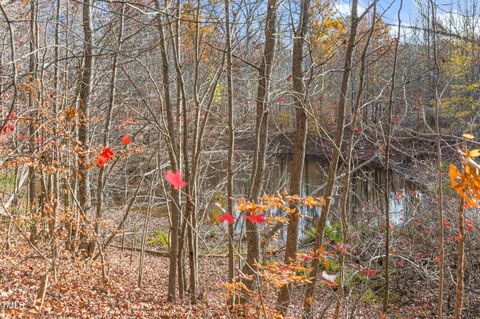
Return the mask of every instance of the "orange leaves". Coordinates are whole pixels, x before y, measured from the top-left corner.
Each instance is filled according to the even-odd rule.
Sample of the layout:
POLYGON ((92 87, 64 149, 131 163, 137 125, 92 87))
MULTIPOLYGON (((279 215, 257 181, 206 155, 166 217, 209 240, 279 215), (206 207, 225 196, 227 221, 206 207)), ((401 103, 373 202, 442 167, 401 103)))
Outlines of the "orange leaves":
MULTIPOLYGON (((459 195, 466 201, 465 203, 466 207, 477 207, 480 196, 480 178, 479 173, 480 165, 473 160, 473 158, 480 156, 480 150, 475 149, 465 152, 467 153, 461 152, 464 157, 463 163, 464 171, 460 172, 454 164, 450 164, 449 171, 449 175, 451 183, 451 187, 456 190, 459 195)), ((472 138, 474 137, 468 134, 463 134, 465 138, 472 138)))
POLYGON ((472 150, 471 150, 467 152, 467 156, 468 158, 472 158, 480 156, 480 150, 478 149, 474 149, 472 150))

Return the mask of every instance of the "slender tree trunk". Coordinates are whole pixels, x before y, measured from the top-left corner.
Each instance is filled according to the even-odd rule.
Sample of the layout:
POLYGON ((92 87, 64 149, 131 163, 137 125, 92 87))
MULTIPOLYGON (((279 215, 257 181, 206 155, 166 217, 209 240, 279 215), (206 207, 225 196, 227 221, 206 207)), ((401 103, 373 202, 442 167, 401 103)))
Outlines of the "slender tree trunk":
POLYGON ((384 161, 385 177, 385 188, 384 192, 385 208, 385 280, 384 289, 383 310, 384 314, 388 312, 389 299, 390 279, 389 269, 390 265, 390 234, 391 236, 390 227, 390 198, 389 200, 391 179, 390 164, 390 155, 391 143, 392 123, 393 101, 394 88, 395 90, 398 49, 400 40, 401 30, 401 16, 400 16, 403 5, 403 0, 400 0, 400 4, 397 17, 399 25, 397 31, 397 36, 395 44, 393 67, 391 78, 391 85, 387 108, 387 119, 385 137, 385 157, 384 161))
POLYGON ((345 113, 346 97, 351 69, 351 63, 357 30, 358 23, 357 14, 357 0, 352 0, 351 22, 350 33, 346 50, 345 60, 339 99, 336 126, 335 144, 333 150, 328 172, 326 189, 323 196, 325 200, 321 210, 321 215, 317 223, 317 232, 314 247, 315 257, 312 262, 311 269, 311 274, 312 280, 307 286, 304 301, 304 318, 313 318, 314 291, 320 266, 320 262, 319 255, 323 242, 324 231, 329 213, 332 194, 337 172, 337 168, 340 156, 344 133, 345 113))
MULTIPOLYGON (((160 13, 157 16, 157 25, 159 33, 159 41, 161 57, 164 98, 163 102, 166 113, 167 120, 168 140, 168 149, 171 169, 175 172, 178 168, 178 146, 176 142, 176 133, 174 122, 174 116, 172 110, 172 105, 170 95, 170 86, 169 63, 165 39, 163 20, 160 13)), ((177 261, 178 245, 179 220, 180 210, 179 204, 180 200, 179 191, 172 187, 170 200, 173 201, 171 213, 170 249, 169 266, 168 295, 166 300, 171 301, 176 300, 177 261)), ((155 0, 155 7, 158 12, 162 11, 158 2, 155 0)))
POLYGON ((456 297, 454 315, 454 319, 461 319, 462 315, 464 288, 464 275, 465 251, 464 253, 465 245, 465 233, 464 228, 465 224, 464 217, 464 202, 463 197, 460 201, 458 209, 458 236, 459 238, 457 246, 457 259, 456 290, 456 297))
POLYGON ((443 307, 444 275, 445 254, 444 239, 444 232, 443 197, 442 155, 441 146, 442 141, 439 120, 439 103, 440 101, 438 93, 439 69, 437 55, 436 20, 436 11, 432 0, 430 0, 432 7, 432 25, 433 33, 432 37, 433 53, 435 76, 433 90, 434 88, 435 108, 435 122, 437 138, 436 142, 437 160, 437 185, 438 207, 438 218, 439 232, 438 236, 439 262, 439 280, 437 308, 437 319, 443 319, 443 307))
MULTIPOLYGON (((110 129, 112 112, 115 107, 116 89, 118 62, 118 55, 122 48, 125 16, 125 3, 122 3, 121 6, 119 20, 119 27, 117 41, 112 64, 112 72, 110 82, 109 100, 103 135, 103 143, 104 147, 108 147, 109 143, 109 133, 110 129)), ((97 236, 100 236, 100 220, 102 216, 103 194, 105 179, 104 175, 105 171, 105 167, 103 165, 99 170, 97 182, 96 197, 96 211, 95 232, 97 236)))
POLYGON ((348 246, 348 229, 347 210, 349 203, 351 183, 352 154, 354 143, 355 130, 359 115, 358 113, 361 99, 364 89, 365 72, 366 68, 365 66, 367 53, 367 51, 375 28, 376 16, 376 0, 373 6, 372 23, 360 60, 361 65, 360 68, 358 91, 353 109, 353 116, 349 130, 349 134, 348 147, 346 159, 346 169, 344 177, 342 196, 340 203, 340 217, 342 226, 343 242, 343 248, 340 252, 340 272, 339 270, 340 284, 334 316, 335 319, 340 318, 343 304, 344 303, 345 277, 345 260, 346 250, 348 246))
MULTIPOLYGON (((35 86, 37 75, 37 55, 35 52, 37 44, 36 39, 37 40, 35 23, 36 19, 36 1, 30 1, 30 47, 29 70, 29 77, 28 81, 32 84, 28 96, 28 100, 31 117, 29 122, 30 150, 32 157, 35 151, 36 135, 35 122, 37 118, 36 105, 36 84, 35 86)), ((37 194, 36 196, 37 180, 36 173, 34 165, 29 167, 29 205, 32 221, 32 225, 30 231, 30 241, 35 244, 38 234, 38 225, 39 221, 36 215, 37 211, 37 194)))
MULTIPOLYGON (((227 211, 233 214, 233 167, 234 136, 233 117, 233 98, 232 69, 232 54, 230 28, 230 8, 229 6, 230 0, 224 0, 225 9, 226 25, 226 40, 227 62, 226 66, 227 78, 227 97, 228 137, 229 139, 227 161, 227 211)), ((228 224, 228 258, 229 262, 228 267, 229 282, 232 282, 234 278, 234 247, 233 243, 234 237, 234 224, 228 224)), ((234 300, 230 303, 233 304, 234 300)))
MULTIPOLYGON (((83 148, 78 155, 78 199, 80 207, 81 225, 82 225, 80 237, 84 242, 87 237, 87 230, 85 218, 90 208, 89 177, 87 165, 88 159, 87 152, 89 144, 88 138, 89 132, 89 111, 92 87, 92 82, 94 62, 93 49, 93 38, 91 20, 92 4, 92 0, 84 0, 82 7, 82 20, 84 36, 84 61, 81 76, 79 102, 79 118, 78 139, 83 148)), ((90 257, 93 252, 90 245, 88 243, 87 254, 90 257)))
POLYGON ((149 197, 148 206, 144 221, 144 225, 142 233, 141 247, 141 251, 139 265, 139 271, 137 284, 140 288, 142 285, 143 275, 144 261, 146 241, 147 236, 148 232, 150 218, 152 210, 153 204, 153 199, 154 195, 153 188, 155 179, 153 179, 153 180, 150 187, 149 193, 149 197))
MULTIPOLYGON (((307 100, 305 84, 303 80, 304 76, 303 64, 304 60, 304 49, 305 36, 308 26, 309 16, 310 0, 301 0, 300 16, 297 29, 294 35, 293 45, 292 60, 293 92, 295 102, 296 124, 295 139, 293 147, 293 154, 291 164, 290 189, 291 195, 301 195, 302 175, 304 168, 306 142, 307 138, 307 116, 305 111, 307 100)), ((288 222, 286 248, 284 259, 284 263, 289 263, 296 258, 298 243, 298 229, 300 217, 300 211, 297 203, 291 201, 290 206, 294 211, 288 217, 288 222)), ((290 302, 290 292, 292 285, 288 284, 281 287, 278 297, 277 304, 284 317, 287 313, 290 302)))
MULTIPOLYGON (((233 78, 232 61, 231 34, 230 13, 230 0, 225 0, 224 3, 225 7, 226 25, 226 51, 227 59, 226 63, 227 81, 227 115, 228 129, 227 127, 229 142, 228 146, 227 165, 227 212, 234 215, 233 171, 233 165, 234 159, 233 155, 234 149, 234 140, 233 107, 233 85, 232 76, 233 78)), ((234 223, 228 223, 228 274, 229 282, 234 282, 234 272, 235 268, 234 263, 234 223)), ((228 303, 231 308, 236 302, 234 293, 229 298, 228 303)))
MULTIPOLYGON (((268 94, 272 65, 275 53, 276 37, 276 20, 277 0, 268 0, 265 34, 265 44, 263 54, 263 58, 259 70, 259 81, 257 90, 256 111, 256 125, 255 134, 256 140, 250 191, 248 196, 252 200, 256 200, 262 189, 266 155, 266 148, 268 133, 268 120, 269 112, 267 104, 268 102, 268 94)), ((257 226, 249 221, 246 221, 247 253, 246 262, 242 270, 245 275, 254 275, 255 271, 255 264, 259 259, 260 255, 259 236, 257 226)), ((244 283, 251 291, 254 281, 245 279, 244 283)))

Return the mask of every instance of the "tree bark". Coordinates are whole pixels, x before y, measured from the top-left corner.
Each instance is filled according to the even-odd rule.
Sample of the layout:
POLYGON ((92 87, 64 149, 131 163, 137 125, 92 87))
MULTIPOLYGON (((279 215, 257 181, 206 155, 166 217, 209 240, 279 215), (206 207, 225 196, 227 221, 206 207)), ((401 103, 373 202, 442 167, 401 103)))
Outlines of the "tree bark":
MULTIPOLYGON (((164 99, 163 103, 166 112, 168 137, 168 146, 171 170, 176 171, 178 168, 178 146, 176 140, 176 132, 174 122, 174 116, 172 110, 172 105, 170 95, 170 86, 169 63, 166 46, 163 22, 161 14, 157 14, 157 24, 159 35, 159 42, 161 57, 164 99)), ((176 298, 177 263, 178 242, 179 222, 180 209, 179 204, 180 198, 179 191, 172 187, 170 200, 173 201, 171 216, 170 247, 168 291, 167 300, 173 302, 176 298)), ((155 7, 158 12, 162 11, 158 2, 155 0, 155 7)))
POLYGON ((458 234, 459 238, 457 246, 457 259, 456 290, 456 297, 454 313, 454 319, 461 319, 462 317, 463 300, 464 288, 464 277, 465 255, 465 236, 464 225, 465 227, 464 205, 465 201, 461 198, 458 209, 458 234))
MULTIPOLYGON (((87 155, 89 144, 88 138, 89 132, 89 111, 92 86, 93 69, 94 65, 93 46, 93 38, 91 20, 92 0, 84 0, 82 7, 82 20, 84 36, 84 59, 79 90, 79 117, 78 140, 83 149, 78 155, 78 199, 80 207, 81 224, 80 237, 83 242, 87 237, 87 230, 85 218, 90 208, 89 177, 87 165, 88 159, 87 155)), ((87 255, 92 256, 89 244, 87 250, 87 255)))
MULTIPOLYGON (((225 9, 226 25, 225 24, 226 34, 226 51, 227 59, 226 64, 227 86, 227 105, 228 139, 227 172, 227 211, 234 215, 233 208, 233 162, 234 140, 233 113, 233 98, 232 69, 232 54, 230 28, 230 10, 229 6, 230 0, 224 0, 225 9)), ((229 282, 232 282, 234 278, 234 247, 233 243, 234 235, 234 225, 229 222, 228 227, 228 274, 229 282)), ((231 300, 231 304, 233 304, 235 300, 231 300)))
POLYGON ((358 23, 357 14, 357 0, 352 0, 351 21, 350 33, 347 45, 341 86, 339 100, 336 124, 335 145, 329 166, 326 189, 323 195, 325 200, 321 210, 321 215, 317 222, 317 230, 314 248, 315 257, 312 262, 311 269, 311 275, 312 279, 311 283, 307 283, 307 286, 304 301, 304 318, 312 318, 313 314, 312 310, 314 302, 313 296, 319 270, 320 263, 319 254, 323 241, 324 231, 329 213, 331 200, 337 172, 337 168, 340 156, 344 133, 346 97, 351 69, 351 62, 356 36, 358 23))
MULTIPOLYGON (((268 100, 268 95, 273 59, 274 59, 276 42, 276 12, 277 0, 268 0, 265 34, 265 44, 263 54, 263 58, 259 70, 259 79, 257 91, 256 108, 256 126, 255 133, 256 139, 250 190, 249 195, 250 200, 256 200, 260 193, 263 186, 263 176, 265 165, 267 140, 268 134, 268 120, 269 112, 267 104, 268 100)), ((247 253, 246 263, 241 271, 247 275, 254 275, 255 271, 255 263, 259 260, 260 254, 259 235, 257 226, 249 221, 246 221, 247 253)), ((245 278, 244 283, 251 291, 255 280, 246 280, 245 278)))
MULTIPOLYGON (((292 57, 293 92, 295 103, 296 123, 295 138, 293 146, 293 152, 291 164, 290 191, 290 195, 301 195, 302 175, 304 168, 305 154, 307 135, 307 117, 305 109, 307 102, 306 89, 304 81, 304 72, 303 68, 305 35, 308 27, 309 16, 310 0, 301 0, 300 16, 297 29, 294 35, 292 57)), ((291 201, 290 206, 294 211, 288 216, 287 238, 284 262, 287 264, 296 258, 298 243, 298 229, 300 217, 300 211, 297 203, 291 201)), ((287 313, 290 302, 290 290, 293 285, 289 284, 281 287, 278 297, 277 304, 284 317, 287 313)))

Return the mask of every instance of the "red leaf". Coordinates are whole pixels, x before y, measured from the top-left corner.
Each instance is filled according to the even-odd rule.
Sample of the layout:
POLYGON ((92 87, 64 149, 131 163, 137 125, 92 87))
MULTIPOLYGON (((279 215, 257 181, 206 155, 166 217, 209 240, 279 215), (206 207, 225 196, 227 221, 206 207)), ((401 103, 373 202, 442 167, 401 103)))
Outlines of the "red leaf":
POLYGON ((104 148, 103 148, 101 152, 100 156, 106 158, 107 161, 111 159, 111 158, 114 154, 114 152, 112 148, 108 147, 104 148))
POLYGON ((396 264, 397 268, 404 268, 404 263, 402 259, 400 259, 396 261, 396 264))
POLYGON ((221 223, 225 222, 226 221, 231 224, 235 223, 235 218, 228 212, 226 212, 226 213, 218 217, 217 220, 221 223))
POLYGON ((335 275, 330 275, 324 271, 323 270, 321 277, 326 284, 331 287, 336 287, 337 285, 337 283, 335 281, 337 276, 335 275))
POLYGON ((97 164, 98 166, 102 166, 109 160, 105 157, 100 155, 100 156, 97 157, 97 164))
POLYGON ((21 140, 25 140, 29 138, 28 137, 27 135, 23 135, 19 134, 18 133, 17 138, 21 140))
POLYGON ((443 222, 445 227, 448 228, 452 225, 451 224, 447 218, 446 219, 445 217, 443 222))
POLYGON ((376 271, 374 269, 368 268, 364 268, 366 269, 362 269, 360 272, 361 275, 369 277, 375 277, 376 275, 376 271))
POLYGON ((15 130, 15 126, 13 124, 10 124, 6 125, 3 129, 3 131, 5 134, 9 132, 13 132, 15 130))
POLYGON ((336 247, 340 252, 344 253, 346 252, 346 248, 344 244, 340 243, 338 243, 337 242, 336 247))
POLYGON ((467 219, 465 222, 468 231, 471 232, 473 231, 473 224, 471 220, 467 219))
POLYGON ((285 98, 281 97, 282 98, 279 98, 275 101, 278 103, 284 103, 285 102, 285 98))
POLYGON ((263 224, 266 220, 263 213, 258 215, 245 215, 242 217, 248 220, 253 224, 263 224))
POLYGON ((176 189, 178 189, 184 187, 188 185, 188 183, 182 180, 182 174, 180 171, 174 172, 169 170, 169 171, 166 172, 164 176, 167 181, 176 189))
POLYGON ((132 141, 132 140, 128 135, 124 135, 124 137, 123 135, 121 139, 122 143, 122 144, 127 145, 131 143, 132 141))

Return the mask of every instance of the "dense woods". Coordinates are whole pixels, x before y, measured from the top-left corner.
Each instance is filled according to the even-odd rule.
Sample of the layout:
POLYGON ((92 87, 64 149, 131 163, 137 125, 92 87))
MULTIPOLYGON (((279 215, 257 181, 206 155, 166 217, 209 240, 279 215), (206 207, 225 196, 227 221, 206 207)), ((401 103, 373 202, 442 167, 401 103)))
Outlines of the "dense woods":
POLYGON ((0 318, 480 318, 480 241, 478 207, 480 200, 480 121, 479 16, 477 0, 459 0, 446 4, 436 0, 264 0, 176 0, 0 0, 0 318))

